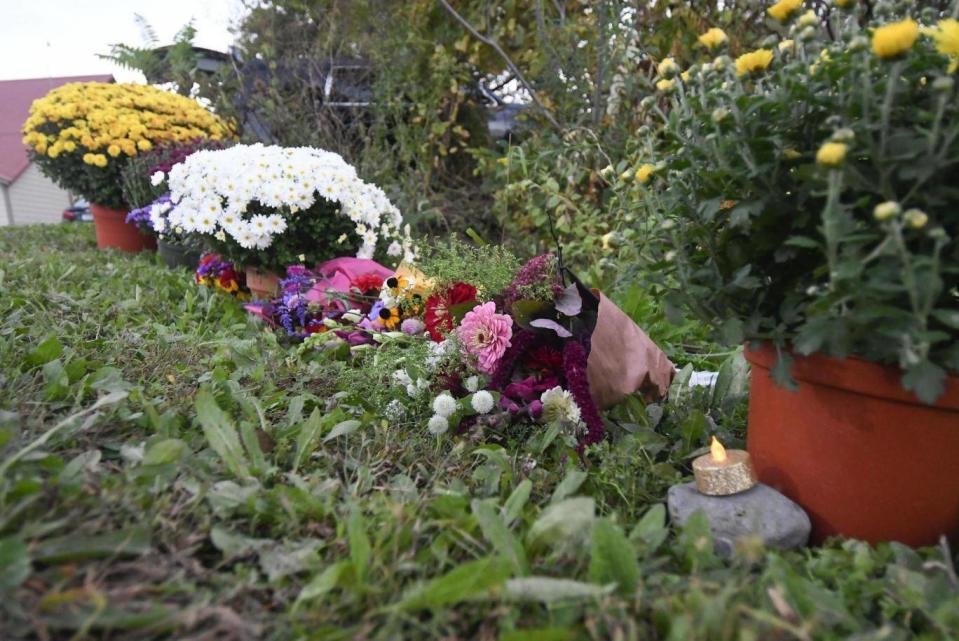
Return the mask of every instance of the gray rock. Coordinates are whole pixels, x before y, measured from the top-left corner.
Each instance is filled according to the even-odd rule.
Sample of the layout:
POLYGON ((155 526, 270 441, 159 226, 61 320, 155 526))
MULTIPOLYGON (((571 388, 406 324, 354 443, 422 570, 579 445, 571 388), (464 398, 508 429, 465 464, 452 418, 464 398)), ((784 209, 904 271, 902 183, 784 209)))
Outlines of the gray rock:
POLYGON ((698 492, 694 482, 674 486, 669 489, 667 502, 672 521, 682 527, 697 510, 701 509, 706 513, 714 539, 716 553, 725 557, 732 556, 737 540, 743 537, 758 536, 766 546, 784 549, 798 548, 806 545, 810 534, 811 525, 808 515, 799 505, 772 488, 763 484, 759 484, 747 491, 727 496, 708 496, 698 492))

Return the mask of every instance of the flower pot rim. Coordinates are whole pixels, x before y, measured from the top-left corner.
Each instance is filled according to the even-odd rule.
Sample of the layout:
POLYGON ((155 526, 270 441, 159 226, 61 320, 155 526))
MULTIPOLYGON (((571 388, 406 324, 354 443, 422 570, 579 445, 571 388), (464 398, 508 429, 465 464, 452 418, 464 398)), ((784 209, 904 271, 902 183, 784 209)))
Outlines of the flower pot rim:
MULTIPOLYGON (((959 374, 948 372, 943 394, 931 405, 924 403, 913 393, 903 388, 901 381, 901 370, 896 366, 871 362, 855 357, 840 359, 819 352, 806 356, 787 350, 795 361, 790 374, 798 381, 840 389, 883 400, 959 412, 959 374)), ((776 364, 777 352, 774 346, 765 341, 757 347, 747 342, 743 355, 753 365, 768 371, 776 364)))
POLYGON ((123 217, 125 219, 128 213, 126 210, 113 208, 95 203, 90 203, 91 212, 94 216, 99 215, 109 217, 123 217))

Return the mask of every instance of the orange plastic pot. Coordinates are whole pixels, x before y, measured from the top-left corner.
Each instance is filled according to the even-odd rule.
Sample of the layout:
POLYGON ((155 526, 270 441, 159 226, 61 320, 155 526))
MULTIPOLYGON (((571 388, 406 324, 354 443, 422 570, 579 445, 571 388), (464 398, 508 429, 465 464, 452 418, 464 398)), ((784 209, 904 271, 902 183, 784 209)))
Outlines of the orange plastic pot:
POLYGON ((245 268, 246 278, 246 284, 255 300, 266 300, 274 298, 279 292, 279 279, 278 275, 272 272, 260 270, 259 268, 248 266, 245 268))
POLYGON ((153 236, 140 232, 135 225, 126 223, 127 212, 109 208, 91 203, 90 207, 93 215, 98 249, 113 248, 132 253, 157 249, 156 240, 153 236))
POLYGON ((901 370, 851 358, 841 360, 821 355, 795 356, 794 378, 800 383, 796 392, 778 386, 769 375, 776 360, 775 348, 767 346, 744 353, 752 366, 747 445, 760 480, 784 493, 807 510, 812 522, 812 540, 818 543, 835 534, 873 542, 896 541, 914 546, 935 544, 942 535, 959 542, 959 375, 948 378, 946 391, 934 406, 926 405, 901 387, 901 370))

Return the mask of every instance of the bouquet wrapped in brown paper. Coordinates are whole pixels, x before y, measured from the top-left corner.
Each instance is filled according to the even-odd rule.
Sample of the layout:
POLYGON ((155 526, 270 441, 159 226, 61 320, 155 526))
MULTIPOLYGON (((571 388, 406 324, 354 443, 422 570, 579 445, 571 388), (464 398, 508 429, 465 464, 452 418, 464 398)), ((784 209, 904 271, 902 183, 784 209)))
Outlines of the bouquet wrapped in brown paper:
POLYGON ((628 395, 638 392, 648 401, 655 401, 666 395, 676 369, 664 353, 633 320, 608 298, 600 293, 597 317, 591 336, 591 347, 588 359, 587 374, 591 393, 598 408, 606 409, 619 403, 628 395))
POLYGON ((605 427, 599 411, 611 407, 638 391, 648 402, 662 398, 668 391, 675 369, 666 356, 636 324, 608 298, 587 288, 570 272, 562 269, 552 253, 532 259, 518 272, 513 282, 502 294, 502 307, 511 317, 516 326, 510 346, 491 378, 490 389, 501 390, 503 407, 534 415, 540 408, 537 400, 544 391, 559 388, 568 391, 578 407, 585 430, 580 443, 587 446, 605 438, 605 427))

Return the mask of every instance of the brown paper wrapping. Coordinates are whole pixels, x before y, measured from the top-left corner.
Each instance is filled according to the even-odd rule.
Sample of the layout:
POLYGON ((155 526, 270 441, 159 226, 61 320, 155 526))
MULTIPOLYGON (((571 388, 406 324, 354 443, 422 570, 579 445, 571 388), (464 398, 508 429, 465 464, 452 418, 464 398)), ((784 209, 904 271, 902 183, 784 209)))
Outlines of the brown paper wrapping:
POLYGON ((587 364, 587 377, 595 405, 601 409, 607 409, 622 401, 625 397, 639 391, 648 402, 660 399, 666 395, 676 369, 666 356, 635 322, 606 297, 601 294, 596 325, 591 337, 591 348, 587 364))

